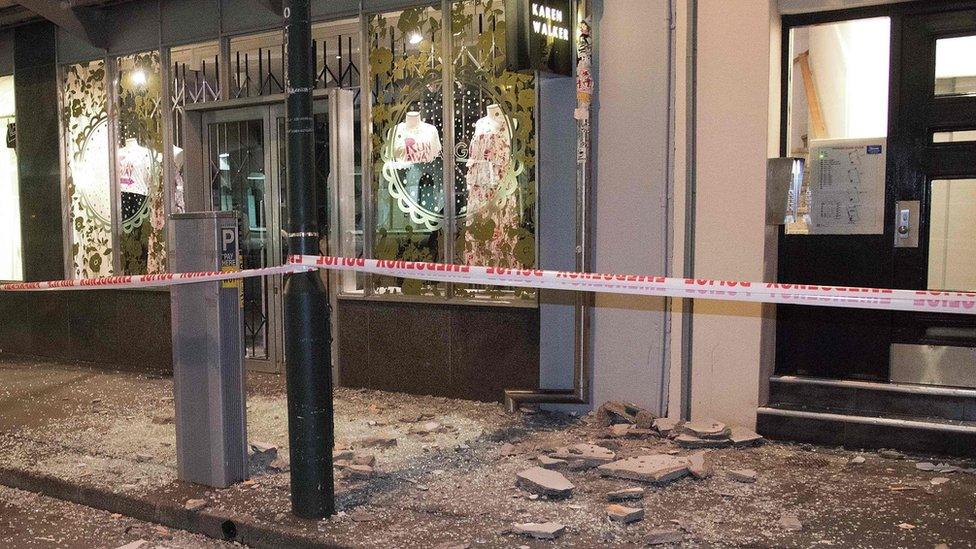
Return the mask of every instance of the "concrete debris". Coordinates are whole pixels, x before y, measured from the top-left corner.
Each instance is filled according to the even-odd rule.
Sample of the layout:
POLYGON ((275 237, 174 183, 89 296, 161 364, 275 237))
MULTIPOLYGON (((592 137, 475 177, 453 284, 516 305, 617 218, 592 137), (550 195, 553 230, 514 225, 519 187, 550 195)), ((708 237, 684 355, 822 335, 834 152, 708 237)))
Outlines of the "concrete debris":
POLYGON ((278 456, 278 450, 276 446, 267 443, 259 442, 253 442, 248 444, 248 459, 251 466, 261 469, 267 468, 271 462, 275 460, 278 456))
POLYGON ((729 477, 736 481, 746 483, 755 483, 758 477, 758 473, 754 470, 750 469, 742 469, 740 470, 730 470, 728 473, 729 477))
POLYGON ((374 467, 376 462, 376 457, 372 454, 356 454, 352 460, 352 464, 357 465, 366 465, 364 466, 374 467))
POLYGON ((792 514, 783 514, 780 518, 779 522, 779 526, 783 529, 789 531, 800 531, 803 527, 801 522, 797 516, 792 514))
POLYGON ((517 455, 519 452, 516 446, 510 443, 504 443, 499 449, 499 454, 503 457, 507 457, 517 455))
POLYGON ((952 473, 964 471, 962 468, 944 463, 935 464, 930 462, 919 462, 915 464, 916 469, 924 471, 942 473, 952 473))
POLYGON ((728 438, 734 447, 745 447, 758 445, 764 441, 764 438, 760 435, 748 429, 740 427, 732 427, 728 438))
POLYGON ((568 470, 576 472, 584 471, 593 468, 595 465, 591 462, 580 459, 569 461, 567 466, 568 470))
POLYGON ((371 436, 359 440, 356 445, 364 448, 368 447, 389 448, 397 445, 397 438, 386 436, 371 436))
POLYGON ((690 421, 683 424, 681 428, 683 432, 698 438, 705 439, 724 438, 728 438, 730 431, 724 423, 709 419, 697 421, 690 421))
POLYGON ((428 421, 424 423, 410 428, 409 432, 413 434, 432 434, 442 432, 448 430, 445 426, 435 421, 428 421))
POLYGON ((949 479, 945 477, 937 477, 932 479, 931 478, 930 482, 932 485, 937 486, 945 483, 949 481, 949 479))
POLYGON ((905 530, 912 530, 916 528, 916 526, 912 524, 903 522, 903 523, 898 524, 898 528, 905 530))
POLYGON ((517 485, 521 488, 532 493, 558 498, 563 498, 570 497, 575 486, 561 473, 540 467, 533 467, 517 473, 517 485))
POLYGON ((607 495, 607 500, 613 502, 633 500, 639 500, 643 498, 645 494, 645 489, 640 487, 630 488, 622 489, 610 492, 607 495))
POLYGON ((355 457, 355 453, 351 450, 334 450, 333 453, 333 461, 351 461, 355 457))
POLYGON ((656 415, 646 410, 640 410, 635 416, 635 423, 638 429, 652 429, 655 419, 657 419, 656 415))
POLYGON ((710 439, 702 438, 686 433, 678 436, 674 441, 680 446, 691 449, 708 448, 720 448, 727 447, 731 442, 727 439, 710 439))
POLYGON ((905 458, 905 455, 902 453, 894 450, 886 449, 882 449, 877 453, 882 457, 889 459, 893 459, 900 460, 905 458))
POLYGON ((689 473, 687 460, 664 454, 655 454, 629 458, 602 465, 598 469, 601 475, 640 481, 663 484, 685 476, 689 473))
POLYGON ((559 448, 549 457, 571 461, 581 461, 589 467, 593 467, 605 464, 616 460, 616 453, 606 448, 592 444, 580 443, 571 446, 559 448))
POLYGON ((851 459, 849 463, 856 465, 862 464, 866 462, 866 459, 862 456, 856 456, 852 458, 851 459))
POLYGON ((652 423, 652 427, 660 433, 661 435, 666 437, 678 428, 677 427, 682 423, 678 418, 657 418, 652 423))
POLYGON ((566 528, 563 524, 552 522, 544 523, 529 523, 513 524, 512 531, 517 534, 528 536, 537 539, 555 539, 559 537, 564 533, 566 528))
POLYGON ((189 511, 199 511, 207 506, 207 502, 202 499, 189 499, 184 503, 184 508, 189 511))
POLYGON ((705 453, 700 452, 687 457, 688 469, 692 476, 697 479, 704 479, 713 475, 713 468, 705 462, 705 453))
POLYGON ((350 479, 363 480, 371 478, 375 472, 373 467, 366 465, 349 464, 344 470, 350 479))
POLYGON ((608 427, 608 433, 607 433, 610 437, 617 438, 624 437, 628 435, 628 433, 634 426, 630 424, 613 424, 608 427))
POLYGON ((637 508, 627 507, 617 504, 612 504, 607 506, 606 511, 610 520, 627 524, 642 520, 645 513, 643 508, 637 508))
POLYGON ((672 529, 657 529, 650 531, 644 541, 648 545, 652 546, 670 544, 677 544, 682 542, 684 538, 684 534, 680 530, 672 529))
POLYGON ((271 461, 268 465, 269 468, 276 470, 280 472, 285 472, 290 470, 290 466, 288 461, 283 459, 279 457, 271 461))
POLYGON ((596 420, 599 425, 608 426, 614 423, 625 423, 632 424, 636 423, 636 415, 643 410, 635 405, 629 403, 617 401, 607 401, 596 410, 596 420))
POLYGON ((548 456, 542 455, 538 455, 537 460, 541 467, 548 469, 555 469, 568 463, 566 460, 562 459, 554 458, 548 456))

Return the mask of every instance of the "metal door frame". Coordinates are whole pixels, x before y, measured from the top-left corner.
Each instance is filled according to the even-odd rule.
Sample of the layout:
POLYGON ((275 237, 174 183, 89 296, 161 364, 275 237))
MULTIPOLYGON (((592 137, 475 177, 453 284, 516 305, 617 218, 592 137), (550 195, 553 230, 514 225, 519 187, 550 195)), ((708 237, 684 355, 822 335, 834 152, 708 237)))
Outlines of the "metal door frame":
MULTIPOLYGON (((269 259, 269 266, 276 264, 275 258, 281 257, 281 239, 276 236, 280 234, 282 221, 280 217, 281 186, 278 179, 277 160, 277 133, 272 123, 275 105, 261 105, 203 112, 201 128, 202 135, 201 144, 205 149, 203 156, 206 160, 206 177, 198 183, 204 185, 204 196, 207 196, 209 208, 214 208, 209 176, 210 164, 210 126, 217 123, 240 122, 251 120, 261 120, 264 137, 265 190, 267 198, 265 205, 265 218, 268 222, 267 230, 268 238, 267 251, 269 259)), ((245 365, 248 371, 282 373, 284 364, 281 296, 282 292, 282 276, 275 276, 269 278, 267 312, 267 358, 263 359, 245 357, 245 365)))

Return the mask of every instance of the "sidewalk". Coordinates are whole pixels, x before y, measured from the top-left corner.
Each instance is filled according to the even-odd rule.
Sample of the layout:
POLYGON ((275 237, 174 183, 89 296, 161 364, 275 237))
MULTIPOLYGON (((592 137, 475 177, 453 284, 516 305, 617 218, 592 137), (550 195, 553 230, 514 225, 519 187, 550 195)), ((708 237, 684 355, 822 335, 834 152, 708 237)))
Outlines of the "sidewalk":
POLYGON ((171 379, 0 356, 0 483, 40 491, 95 507, 254 546, 475 547, 552 546, 513 531, 514 524, 556 522, 566 527, 556 544, 569 547, 644 546, 656 540, 681 539, 685 546, 910 547, 964 546, 976 539, 976 475, 962 471, 975 465, 953 460, 938 472, 920 470, 916 462, 942 463, 936 458, 907 459, 892 453, 858 453, 803 445, 768 443, 757 447, 705 449, 705 475, 651 483, 604 476, 594 464, 571 458, 560 465, 538 457, 577 443, 595 443, 614 452, 617 459, 655 454, 678 461, 697 453, 650 429, 608 431, 592 415, 580 418, 545 413, 507 415, 499 405, 342 388, 336 391, 336 432, 339 447, 350 448, 336 485, 341 515, 330 521, 303 521, 289 515, 288 458, 284 388, 280 377, 253 374, 248 379, 248 440, 277 447, 277 461, 254 459, 251 481, 220 491, 176 481, 171 379), (607 493, 634 486, 646 489, 643 499, 621 502, 625 506, 644 510, 644 519, 628 524, 607 520, 607 493), (568 499, 527 482, 516 488, 516 474, 544 463, 573 484, 568 499), (203 499, 200 509, 185 510, 187 500, 203 499), (742 477, 743 470, 754 470, 756 481, 742 477))

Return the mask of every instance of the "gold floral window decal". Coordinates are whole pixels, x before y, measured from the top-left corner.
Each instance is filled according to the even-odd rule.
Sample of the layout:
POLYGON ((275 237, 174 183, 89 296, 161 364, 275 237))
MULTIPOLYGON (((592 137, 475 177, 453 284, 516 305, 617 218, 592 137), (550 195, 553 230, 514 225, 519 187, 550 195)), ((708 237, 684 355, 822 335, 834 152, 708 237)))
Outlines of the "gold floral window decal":
POLYGON ((61 118, 65 137, 65 175, 66 191, 70 202, 72 263, 73 275, 77 278, 108 276, 113 274, 112 207, 107 80, 105 61, 93 61, 64 67, 61 102, 62 106, 61 118))
MULTIPOLYGON (((504 5, 501 0, 466 0, 450 3, 450 18, 432 5, 368 17, 369 79, 372 94, 371 135, 375 227, 374 258, 450 262, 528 269, 536 265, 535 76, 506 71, 504 5), (445 45, 443 35, 452 39, 445 45)), ((450 292, 476 298, 532 298, 536 294, 531 290, 452 287, 424 282, 377 277, 376 292, 443 296, 450 292)))

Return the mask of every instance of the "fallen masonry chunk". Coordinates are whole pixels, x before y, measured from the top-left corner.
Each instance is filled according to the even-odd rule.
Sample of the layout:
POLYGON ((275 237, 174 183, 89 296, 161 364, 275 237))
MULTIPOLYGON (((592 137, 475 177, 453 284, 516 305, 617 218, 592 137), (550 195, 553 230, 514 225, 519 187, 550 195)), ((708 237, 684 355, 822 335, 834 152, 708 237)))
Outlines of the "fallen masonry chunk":
POLYGON ((206 501, 202 499, 190 499, 185 502, 184 508, 189 511, 197 511, 202 509, 206 507, 207 505, 206 501))
POLYGON ((251 442, 249 445, 250 449, 256 454, 272 454, 277 455, 277 447, 271 444, 262 442, 251 442))
POLYGON ((505 443, 499 448, 499 452, 501 456, 506 457, 517 455, 518 451, 517 447, 510 443, 505 443))
POLYGON ((924 471, 933 471, 936 469, 936 465, 934 463, 926 462, 920 462, 915 464, 916 469, 924 471))
POLYGON ((728 446, 731 442, 727 439, 710 439, 700 438, 686 433, 680 435, 674 439, 677 444, 682 447, 691 449, 708 448, 722 448, 728 446))
POLYGON ((289 470, 289 462, 281 458, 276 458, 270 462, 268 466, 273 469, 280 471, 285 471, 289 470))
POLYGON ((748 483, 755 483, 758 477, 758 473, 754 470, 748 469, 742 469, 740 470, 730 470, 728 473, 730 478, 739 482, 748 483))
POLYGON ((682 542, 684 538, 684 534, 681 531, 673 529, 657 529, 649 532, 647 537, 644 541, 649 545, 653 546, 656 545, 673 544, 682 542))
POLYGON ((607 494, 607 499, 612 502, 632 500, 639 500, 643 498, 645 494, 645 489, 640 487, 633 487, 635 488, 630 488, 613 491, 607 494))
POLYGON ((633 424, 636 420, 636 414, 640 412, 640 408, 632 404, 618 401, 607 401, 596 411, 596 419, 599 425, 607 426, 613 423, 620 423, 620 422, 633 424))
POLYGON ((582 460, 591 467, 600 465, 611 462, 616 458, 615 452, 603 447, 590 444, 581 443, 557 449, 550 457, 572 461, 582 460))
POLYGON ((636 414, 635 418, 635 422, 636 426, 640 429, 652 429, 654 421, 657 419, 654 413, 644 410, 642 410, 636 414))
POLYGON ((655 454, 624 459, 599 466, 598 469, 601 475, 640 481, 664 484, 689 474, 687 460, 664 454, 655 454))
POLYGON ((351 450, 337 450, 333 452, 333 460, 337 461, 340 460, 351 461, 355 457, 355 453, 351 450))
POLYGON ((706 463, 704 453, 700 452, 687 457, 688 467, 690 474, 697 479, 704 479, 713 475, 713 468, 706 463))
POLYGON ((697 421, 690 421, 683 424, 682 429, 684 432, 698 438, 727 438, 729 434, 727 427, 724 423, 709 419, 697 421))
POLYGON ((361 439, 357 442, 359 447, 376 447, 385 448, 392 447, 397 445, 397 439, 392 437, 384 436, 374 436, 361 439))
POLYGON ((552 458, 544 455, 539 455, 537 459, 541 467, 548 469, 555 469, 563 465, 568 464, 566 460, 556 458, 552 458))
POLYGON ((141 540, 136 540, 121 546, 120 546, 115 549, 139 549, 147 545, 149 542, 143 539, 139 539, 141 540))
POLYGON ((371 454, 356 454, 352 460, 352 464, 359 465, 364 465, 372 467, 375 466, 376 460, 375 455, 371 454))
POLYGON ((679 419, 673 418, 658 418, 653 421, 652 427, 658 431, 663 436, 667 436, 678 427, 677 426, 681 423, 679 419))
POLYGON ((933 485, 939 485, 945 483, 949 481, 949 479, 945 477, 937 477, 932 479, 931 478, 930 483, 933 485))
POLYGON ((627 507, 617 504, 610 504, 606 509, 609 518, 614 521, 621 522, 626 524, 644 519, 644 509, 627 507))
POLYGON ((779 526, 785 530, 792 531, 799 531, 803 528, 802 524, 796 515, 788 514, 783 514, 779 521, 779 526))
POLYGON ((608 435, 614 438, 618 438, 627 436, 629 431, 632 429, 633 425, 629 424, 613 424, 608 427, 608 435))
POLYGON ((533 493, 559 498, 570 497, 575 486, 561 473, 540 467, 534 467, 517 473, 517 485, 523 489, 533 493))
POLYGON ((885 458, 890 459, 904 459, 905 455, 903 453, 893 450, 888 449, 884 449, 879 451, 879 455, 885 458))
POLYGON ((531 523, 513 524, 512 532, 538 539, 555 539, 561 536, 565 531, 565 526, 561 524, 553 522, 548 522, 544 523, 531 523))
POLYGON ((862 456, 854 456, 850 461, 851 464, 862 464, 866 462, 866 459, 862 456))
POLYGON ((430 434, 440 432, 446 429, 443 425, 435 421, 429 421, 420 425, 412 427, 409 431, 410 433, 419 434, 430 434))
POLYGON ((373 467, 366 465, 360 465, 352 464, 345 468, 346 473, 348 474, 349 478, 363 480, 371 478, 374 473, 373 467))
POLYGON ((763 442, 764 438, 760 435, 748 429, 741 427, 732 427, 728 437, 734 447, 745 447, 757 445, 763 442))

